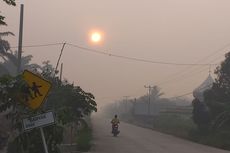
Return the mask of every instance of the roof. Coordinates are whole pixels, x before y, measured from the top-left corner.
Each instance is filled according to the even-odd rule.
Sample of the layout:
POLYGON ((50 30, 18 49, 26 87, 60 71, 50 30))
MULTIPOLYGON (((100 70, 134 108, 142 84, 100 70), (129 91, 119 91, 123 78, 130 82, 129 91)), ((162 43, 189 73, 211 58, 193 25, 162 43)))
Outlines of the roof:
POLYGON ((193 96, 198 99, 200 100, 198 101, 202 101, 200 102, 204 101, 204 97, 203 95, 204 91, 205 91, 212 88, 213 82, 214 84, 214 79, 212 78, 210 74, 209 74, 206 80, 205 81, 204 80, 202 84, 193 91, 193 96))

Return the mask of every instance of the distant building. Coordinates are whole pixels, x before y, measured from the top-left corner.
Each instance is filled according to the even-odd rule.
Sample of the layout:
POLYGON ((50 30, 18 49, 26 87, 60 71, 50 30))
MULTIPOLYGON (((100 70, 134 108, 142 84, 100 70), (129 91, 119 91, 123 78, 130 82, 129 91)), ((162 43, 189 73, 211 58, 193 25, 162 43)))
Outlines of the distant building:
POLYGON ((204 100, 204 95, 203 95, 205 91, 212 88, 214 81, 215 80, 211 77, 210 73, 205 81, 203 81, 203 83, 194 90, 193 93, 194 98, 196 98, 201 102, 205 101, 204 100))

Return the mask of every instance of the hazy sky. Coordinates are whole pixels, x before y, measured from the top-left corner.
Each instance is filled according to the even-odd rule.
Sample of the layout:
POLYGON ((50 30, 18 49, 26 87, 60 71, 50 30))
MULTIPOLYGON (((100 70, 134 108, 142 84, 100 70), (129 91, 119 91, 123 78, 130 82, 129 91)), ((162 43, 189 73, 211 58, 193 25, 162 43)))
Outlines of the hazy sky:
MULTIPOLYGON (((147 60, 180 63, 219 63, 223 58, 224 53, 230 49, 230 7, 230 0, 113 0, 24 0, 25 5, 23 45, 31 45, 63 42, 67 42, 94 49, 98 49, 109 53, 131 57, 140 58, 147 60), (88 33, 93 29, 98 29, 104 32, 104 42, 100 45, 93 45, 88 42, 88 33)), ((61 60, 64 64, 64 77, 80 86, 86 91, 92 92, 96 97, 98 103, 106 103, 124 98, 123 96, 139 97, 147 92, 143 85, 154 85, 158 84, 167 97, 171 97, 181 95, 190 92, 202 82, 208 76, 209 66, 204 67, 178 66, 154 64, 127 60, 117 58, 84 51, 70 46, 66 46, 61 60)), ((0 1, 0 9, 6 17, 8 27, 1 27, 0 31, 12 31, 16 36, 8 39, 12 46, 17 46, 18 39, 19 11, 19 1, 17 7, 10 7, 0 1)), ((32 54, 34 57, 33 61, 39 63, 48 59, 55 65, 60 52, 61 45, 44 47, 34 48, 23 48, 24 55, 32 54)), ((211 66, 212 73, 215 67, 211 66)))

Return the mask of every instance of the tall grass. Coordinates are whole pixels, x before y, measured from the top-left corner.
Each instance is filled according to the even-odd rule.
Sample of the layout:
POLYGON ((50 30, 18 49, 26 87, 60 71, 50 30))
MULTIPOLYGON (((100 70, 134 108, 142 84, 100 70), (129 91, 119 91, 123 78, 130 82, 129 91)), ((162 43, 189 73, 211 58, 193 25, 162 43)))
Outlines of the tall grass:
POLYGON ((212 131, 208 129, 206 130, 208 131, 204 132, 199 131, 196 125, 193 121, 191 115, 175 114, 159 114, 161 115, 149 118, 145 116, 146 117, 133 117, 132 119, 126 120, 130 123, 138 125, 143 127, 150 128, 154 130, 159 131, 163 133, 170 134, 175 136, 193 141, 198 143, 207 145, 227 150, 230 150, 230 131, 225 129, 226 130, 221 129, 223 130, 212 131))
POLYGON ((170 134, 180 137, 185 138, 189 138, 189 131, 196 128, 196 126, 193 122, 191 118, 192 117, 188 117, 174 114, 162 114, 164 115, 156 116, 153 120, 153 129, 159 131, 170 134))

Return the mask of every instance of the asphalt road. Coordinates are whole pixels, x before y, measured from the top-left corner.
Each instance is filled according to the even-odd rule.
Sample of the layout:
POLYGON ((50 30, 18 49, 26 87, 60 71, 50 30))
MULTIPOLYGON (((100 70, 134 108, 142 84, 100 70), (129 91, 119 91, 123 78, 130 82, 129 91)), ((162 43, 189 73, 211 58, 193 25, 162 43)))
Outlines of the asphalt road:
POLYGON ((121 132, 118 137, 113 137, 111 133, 111 128, 110 121, 99 117, 93 117, 92 121, 94 129, 94 138, 92 150, 91 152, 98 153, 230 153, 230 151, 226 151, 218 149, 203 145, 198 144, 172 136, 165 134, 160 133, 152 130, 139 127, 125 123, 121 123, 119 128, 121 132))

